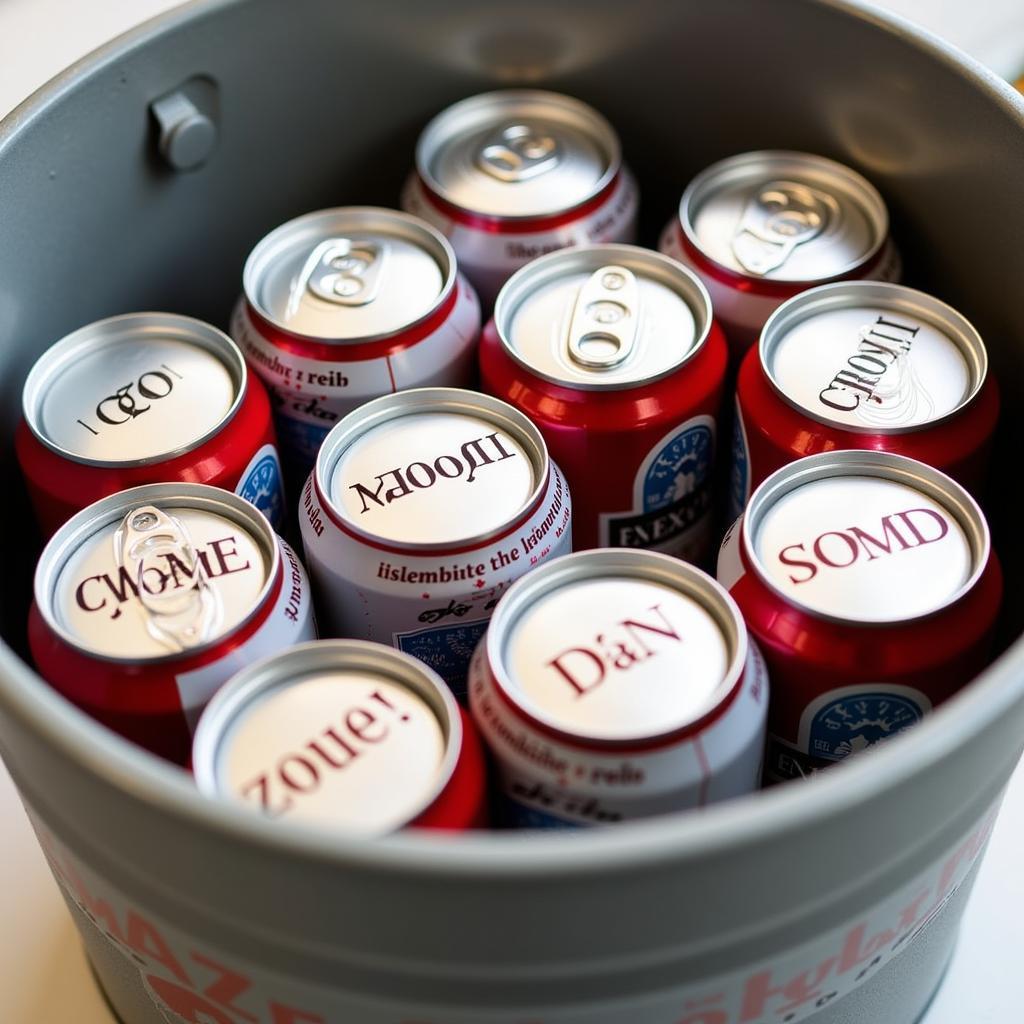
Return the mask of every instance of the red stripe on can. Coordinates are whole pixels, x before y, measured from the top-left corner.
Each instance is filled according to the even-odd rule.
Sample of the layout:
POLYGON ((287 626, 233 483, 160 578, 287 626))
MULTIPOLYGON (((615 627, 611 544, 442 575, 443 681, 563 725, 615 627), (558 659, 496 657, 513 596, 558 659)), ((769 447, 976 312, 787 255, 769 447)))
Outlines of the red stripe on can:
POLYGON ((748 494, 776 470, 803 457, 829 451, 858 449, 890 452, 919 460, 953 477, 975 495, 982 493, 988 470, 992 442, 999 415, 1001 401, 996 378, 990 374, 969 404, 950 418, 901 433, 886 434, 855 430, 821 422, 785 400, 770 382, 756 345, 745 356, 738 373, 736 397, 746 430, 748 494))
POLYGON ((409 823, 406 827, 456 831, 470 829, 486 828, 488 824, 487 788, 486 784, 487 772, 483 749, 475 724, 463 708, 459 707, 462 732, 461 746, 455 768, 447 786, 425 810, 409 823))
MULTIPOLYGON (((544 722, 534 716, 508 694, 490 663, 489 659, 485 658, 486 669, 491 679, 494 692, 513 715, 533 729, 571 749, 597 753, 619 752, 624 753, 650 752, 677 746, 688 740, 699 741, 700 736, 732 706, 743 688, 749 663, 745 665, 729 692, 701 717, 674 730, 655 736, 636 739, 594 739, 567 732, 544 722)), ((703 771, 709 776, 710 771, 701 747, 698 756, 703 771)))
POLYGON ((742 274, 732 270, 711 259, 690 240, 677 219, 676 230, 679 243, 683 251, 694 264, 697 271, 723 285, 739 292, 781 299, 787 299, 813 287, 843 280, 869 278, 872 272, 882 261, 886 247, 884 243, 869 258, 842 274, 805 281, 782 281, 742 274))
POLYGON ((272 323, 258 311, 247 298, 246 302, 247 312, 260 334, 275 348, 306 358, 324 362, 343 363, 386 358, 412 347, 442 327, 447 321, 458 299, 459 286, 457 281, 450 293, 433 312, 415 324, 389 336, 373 341, 350 341, 342 339, 327 341, 312 339, 285 330, 272 323))
POLYGON ((67 457, 44 445, 22 418, 15 432, 15 451, 25 479, 42 536, 48 538, 73 515, 99 499, 126 489, 146 484, 176 481, 207 484, 233 492, 245 468, 259 450, 266 445, 278 446, 266 385, 251 371, 247 379, 244 398, 232 417, 208 440, 182 454, 141 464, 89 464, 67 457))
POLYGON ((578 221, 601 208, 620 183, 621 172, 614 176, 604 188, 591 198, 567 210, 555 214, 536 217, 525 217, 507 218, 474 213, 452 204, 435 193, 423 179, 419 178, 422 193, 428 202, 452 221, 479 231, 496 234, 530 234, 547 232, 578 221))

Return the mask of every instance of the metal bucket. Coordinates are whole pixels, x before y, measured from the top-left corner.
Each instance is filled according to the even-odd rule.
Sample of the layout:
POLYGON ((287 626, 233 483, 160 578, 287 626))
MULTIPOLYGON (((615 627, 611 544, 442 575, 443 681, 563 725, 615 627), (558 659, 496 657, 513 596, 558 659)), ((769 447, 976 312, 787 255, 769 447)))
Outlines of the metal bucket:
MULTIPOLYGON (((1009 586, 1002 657, 961 696, 905 735, 809 784, 792 785, 700 813, 583 835, 488 835, 448 840, 410 833, 371 843, 289 831, 201 800, 185 775, 116 739, 57 698, 19 658, 31 568, 30 517, 16 494, 5 536, 5 637, 0 684, 0 744, 113 1006, 129 1024, 256 1022, 260 1024, 771 1024, 915 1021, 939 980, 996 806, 1024 742, 1024 663, 1022 587, 1009 586)), ((616 124, 641 183, 648 244, 693 172, 734 150, 779 147, 813 150, 851 163, 877 184, 892 206, 910 282, 935 292, 972 318, 986 339, 1011 412, 1024 400, 1024 314, 1008 263, 1024 235, 1024 104, 977 65, 898 22, 836 0, 719 0, 487 4, 466 0, 432 3, 196 3, 116 41, 34 96, 0 127, 0 329, 4 428, 10 440, 26 369, 44 346, 82 323, 133 308, 163 308, 226 323, 247 249, 271 227, 305 210, 346 202, 395 203, 419 127, 451 100, 504 83, 540 83, 587 99, 616 124), (160 151, 152 102, 182 87, 216 127, 216 145, 191 172, 175 171, 160 151)), ((1024 571, 1016 520, 1016 468, 1024 420, 1010 412, 995 457, 994 535, 1011 581, 1024 571)), ((181 162, 180 138, 164 140, 172 161, 181 162)), ((17 477, 8 442, 5 480, 17 477)))

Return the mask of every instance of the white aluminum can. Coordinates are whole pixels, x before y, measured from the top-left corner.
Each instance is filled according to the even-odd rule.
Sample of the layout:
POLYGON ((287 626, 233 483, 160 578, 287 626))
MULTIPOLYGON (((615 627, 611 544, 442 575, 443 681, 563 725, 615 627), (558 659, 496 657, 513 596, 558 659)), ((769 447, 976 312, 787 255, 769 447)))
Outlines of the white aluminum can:
POLYGON ((902 261, 889 233, 889 217, 885 201, 871 183, 849 167, 817 155, 790 151, 758 151, 734 155, 711 165, 694 178, 683 193, 677 213, 666 224, 659 241, 659 250, 691 268, 707 287, 716 314, 729 340, 734 362, 738 362, 775 309, 788 298, 817 285, 844 279, 899 281, 902 261))
POLYGON ((272 396, 283 457, 300 480, 308 471, 326 434, 341 418, 368 400, 406 388, 430 385, 462 386, 471 383, 480 328, 480 306, 474 289, 458 271, 455 255, 447 240, 430 225, 406 213, 371 207, 346 207, 312 212, 281 225, 256 244, 244 268, 244 292, 235 309, 230 330, 253 370, 264 382, 272 396))
POLYGON ((301 496, 299 516, 309 569, 317 592, 322 634, 374 640, 392 645, 425 661, 463 698, 470 657, 502 592, 531 568, 571 550, 571 509, 568 488, 535 426, 514 408, 490 396, 454 389, 417 389, 372 401, 343 420, 327 438, 301 496))
POLYGON ((517 826, 551 828, 603 825, 696 807, 756 790, 761 775, 769 685, 764 662, 748 635, 737 606, 720 585, 696 568, 662 553, 628 549, 595 549, 556 560, 516 583, 502 600, 473 658, 469 689, 470 709, 493 755, 501 777, 507 823, 517 826))
POLYGON ((429 222, 449 239, 462 269, 476 287, 485 310, 489 309, 502 285, 516 270, 539 256, 573 245, 635 241, 638 200, 637 183, 621 158, 619 140, 613 128, 596 110, 571 97, 539 90, 504 90, 471 97, 443 110, 425 128, 416 147, 416 167, 407 180, 402 197, 402 208, 429 222))

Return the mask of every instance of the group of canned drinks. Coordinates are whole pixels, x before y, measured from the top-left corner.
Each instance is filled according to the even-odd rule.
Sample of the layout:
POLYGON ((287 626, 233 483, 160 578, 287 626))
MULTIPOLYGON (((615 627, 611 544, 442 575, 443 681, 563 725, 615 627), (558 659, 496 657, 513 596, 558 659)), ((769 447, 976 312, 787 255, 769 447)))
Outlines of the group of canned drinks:
POLYGON ((1002 585, 985 518, 971 494, 981 483, 999 404, 982 340, 966 319, 937 299, 891 282, 900 271, 881 195, 855 171, 820 156, 778 151, 734 155, 701 172, 688 186, 656 252, 633 246, 638 194, 609 123, 582 102, 548 92, 506 91, 470 98, 442 112, 423 131, 400 211, 346 207, 303 215, 269 233, 249 255, 229 336, 185 316, 136 313, 89 325, 52 346, 29 373, 17 450, 47 543, 36 574, 29 643, 39 670, 61 693, 125 736, 192 769, 202 790, 272 817, 373 834, 409 826, 473 828, 486 821, 485 747, 498 778, 504 822, 529 826, 605 824, 702 805, 826 767, 918 721, 985 665, 1002 585), (308 572, 276 532, 287 524, 282 478, 291 481, 308 572), (731 427, 731 474, 714 470, 731 427), (734 520, 718 553, 717 581, 706 573, 726 522, 734 520), (480 295, 493 316, 482 333, 480 295))

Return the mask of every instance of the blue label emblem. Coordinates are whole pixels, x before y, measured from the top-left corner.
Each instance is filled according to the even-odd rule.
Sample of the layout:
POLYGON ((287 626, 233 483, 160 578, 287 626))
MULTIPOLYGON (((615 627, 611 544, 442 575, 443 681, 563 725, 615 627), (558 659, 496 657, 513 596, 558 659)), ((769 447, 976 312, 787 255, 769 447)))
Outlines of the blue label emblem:
POLYGON ((646 469, 641 468, 642 478, 637 480, 636 507, 628 513, 606 517, 607 535, 602 541, 607 546, 664 548, 678 538, 682 538, 709 513, 712 501, 710 478, 714 449, 714 435, 710 419, 702 416, 702 421, 692 421, 671 437, 645 461, 646 469))
POLYGON ((709 474, 713 450, 713 434, 707 426, 702 425, 689 428, 678 434, 662 447, 647 470, 643 487, 643 512, 658 511, 685 500, 704 489, 709 474))
POLYGON ((255 506, 265 514, 275 529, 282 525, 285 505, 280 464, 275 450, 270 446, 265 446, 250 464, 236 491, 243 498, 255 506))
POLYGON ((397 635, 398 648, 424 662, 444 680, 459 701, 464 703, 467 695, 467 679, 470 660, 478 642, 486 630, 489 620, 485 619, 471 622, 431 627, 397 635))
POLYGON ((810 722, 808 753, 815 758, 837 761, 890 737, 921 720, 925 712, 918 703, 908 697, 884 692, 868 692, 834 700, 819 709, 810 722))

